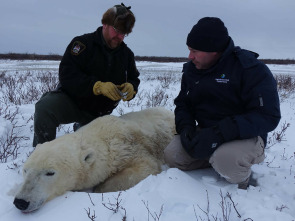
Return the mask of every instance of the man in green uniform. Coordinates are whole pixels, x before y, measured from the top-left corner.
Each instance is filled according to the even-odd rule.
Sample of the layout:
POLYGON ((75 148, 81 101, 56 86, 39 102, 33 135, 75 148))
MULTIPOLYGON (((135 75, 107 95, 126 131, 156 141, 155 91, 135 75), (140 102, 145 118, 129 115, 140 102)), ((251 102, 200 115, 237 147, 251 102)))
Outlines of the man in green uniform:
POLYGON ((98 28, 95 32, 76 37, 71 41, 66 50, 59 67, 59 84, 56 90, 45 93, 35 105, 34 124, 34 137, 33 146, 55 139, 56 135, 56 128, 61 124, 66 124, 76 122, 83 126, 98 117, 111 114, 121 100, 126 101, 133 99, 137 91, 140 82, 139 78, 139 73, 136 67, 133 53, 123 41, 126 36, 131 33, 135 23, 135 17, 131 10, 123 4, 109 8, 104 14, 102 18, 102 26, 98 28))

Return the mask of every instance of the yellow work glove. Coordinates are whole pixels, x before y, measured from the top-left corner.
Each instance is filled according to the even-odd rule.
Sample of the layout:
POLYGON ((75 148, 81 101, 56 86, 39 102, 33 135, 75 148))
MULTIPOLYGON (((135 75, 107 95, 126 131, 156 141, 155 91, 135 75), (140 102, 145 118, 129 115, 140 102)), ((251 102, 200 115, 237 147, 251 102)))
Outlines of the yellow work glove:
POLYGON ((93 89, 93 93, 96 95, 101 95, 101 94, 105 96, 114 101, 120 100, 121 98, 120 92, 117 87, 116 85, 115 85, 111 82, 104 82, 98 81, 94 84, 93 89))
POLYGON ((123 102, 124 101, 128 101, 132 99, 136 93, 134 90, 134 88, 132 84, 130 83, 124 83, 122 84, 118 86, 117 86, 120 91, 121 91, 122 95, 123 102))

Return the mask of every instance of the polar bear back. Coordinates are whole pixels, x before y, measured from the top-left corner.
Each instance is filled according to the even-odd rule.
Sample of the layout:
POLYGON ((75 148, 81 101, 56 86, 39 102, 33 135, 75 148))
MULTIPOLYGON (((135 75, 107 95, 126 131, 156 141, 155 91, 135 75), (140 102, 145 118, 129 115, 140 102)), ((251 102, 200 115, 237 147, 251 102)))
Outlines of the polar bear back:
POLYGON ((136 123, 143 131, 145 135, 152 133, 156 131, 161 131, 163 134, 163 130, 167 133, 171 134, 171 130, 173 130, 173 134, 175 129, 174 126, 174 116, 173 112, 161 107, 155 107, 157 108, 152 108, 143 110, 143 111, 127 113, 127 114, 121 116, 120 118, 128 121, 132 121, 136 123))

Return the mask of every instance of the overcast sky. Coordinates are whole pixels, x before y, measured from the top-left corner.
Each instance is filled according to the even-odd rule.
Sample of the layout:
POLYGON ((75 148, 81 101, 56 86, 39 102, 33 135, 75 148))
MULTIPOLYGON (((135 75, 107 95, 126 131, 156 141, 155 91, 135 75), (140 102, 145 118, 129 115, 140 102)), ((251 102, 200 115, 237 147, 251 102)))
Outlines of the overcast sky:
POLYGON ((63 54, 67 46, 73 37, 95 31, 97 27, 101 25, 101 18, 103 14, 109 7, 122 2, 126 5, 131 5, 137 21, 132 33, 125 39, 125 43, 132 49, 135 55, 146 56, 186 57, 188 53, 186 38, 193 25, 201 18, 207 16, 221 17, 236 45, 246 49, 254 51, 260 54, 260 58, 295 59, 295 0, 128 0, 124 1, 102 0, 1 0, 0 9, 0 53, 6 53, 10 52, 21 53, 54 54, 63 54))

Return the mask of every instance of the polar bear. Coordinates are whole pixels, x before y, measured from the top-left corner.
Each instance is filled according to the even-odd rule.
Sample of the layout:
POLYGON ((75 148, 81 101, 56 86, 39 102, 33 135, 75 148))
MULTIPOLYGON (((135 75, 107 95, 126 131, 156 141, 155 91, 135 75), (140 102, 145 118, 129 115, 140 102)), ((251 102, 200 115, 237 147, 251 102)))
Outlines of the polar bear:
POLYGON ((95 192, 109 192, 125 190, 133 186, 151 174, 156 174, 161 172, 161 166, 164 162, 163 157, 163 150, 171 140, 175 132, 174 113, 164 108, 157 107, 135 112, 128 113, 119 117, 110 115, 98 118, 73 133, 62 136, 52 141, 38 145, 34 151, 25 163, 23 167, 23 171, 24 181, 14 200, 15 206, 23 212, 30 212, 39 208, 46 202, 57 196, 61 195, 70 190, 83 190, 95 187, 95 192))

